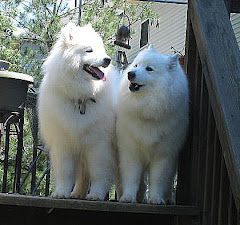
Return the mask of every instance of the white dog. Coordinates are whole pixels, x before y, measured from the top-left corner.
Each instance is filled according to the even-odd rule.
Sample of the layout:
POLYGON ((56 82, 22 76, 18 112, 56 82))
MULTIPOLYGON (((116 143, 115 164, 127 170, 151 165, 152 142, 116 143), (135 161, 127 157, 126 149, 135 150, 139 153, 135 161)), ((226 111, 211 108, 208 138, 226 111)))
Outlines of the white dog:
POLYGON ((45 62, 43 68, 45 75, 40 88, 38 107, 39 113, 40 131, 44 141, 50 149, 51 164, 53 169, 55 189, 52 196, 56 198, 64 198, 73 197, 86 198, 89 181, 91 186, 87 199, 92 200, 104 200, 106 194, 109 190, 114 175, 115 165, 115 158, 112 146, 112 139, 114 135, 115 125, 115 119, 112 107, 112 99, 110 79, 103 70, 109 65, 111 60, 106 53, 102 40, 89 24, 83 27, 78 27, 71 22, 61 31, 57 41, 45 62), (74 191, 71 193, 72 188, 75 183, 74 191))
POLYGON ((144 186, 144 178, 147 171, 149 175, 150 186, 149 191, 149 202, 153 204, 164 204, 173 203, 172 194, 172 186, 176 170, 176 166, 178 153, 184 141, 188 125, 188 83, 185 75, 178 62, 178 55, 167 56, 159 53, 150 44, 149 48, 139 53, 133 62, 126 71, 120 86, 119 95, 119 100, 117 114, 117 131, 118 145, 120 157, 120 165, 122 180, 123 194, 119 201, 124 202, 135 202, 142 199, 137 198, 139 189, 144 186))

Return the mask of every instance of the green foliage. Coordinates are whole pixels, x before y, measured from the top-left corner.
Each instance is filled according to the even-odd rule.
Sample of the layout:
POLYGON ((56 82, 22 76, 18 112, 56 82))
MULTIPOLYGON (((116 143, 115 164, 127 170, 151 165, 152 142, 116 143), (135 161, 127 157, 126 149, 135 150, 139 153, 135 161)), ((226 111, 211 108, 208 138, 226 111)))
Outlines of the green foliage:
POLYGON ((14 41, 13 35, 14 27, 11 20, 4 11, 0 11, 0 59, 4 59, 12 62, 11 68, 9 69, 14 69, 15 71, 19 71, 21 66, 18 65, 18 64, 20 57, 20 53, 17 48, 16 50, 14 47, 14 45, 15 39, 14 41))
MULTIPOLYGON (((4 0, 3 2, 0 2, 0 59, 8 61, 11 63, 9 70, 12 71, 30 74, 38 81, 40 76, 40 66, 43 61, 36 58, 36 52, 30 49, 23 51, 22 52, 20 47, 23 41, 24 40, 14 35, 14 31, 16 31, 16 27, 14 25, 12 17, 17 16, 16 8, 12 7, 15 6, 11 1, 7 5, 4 0)), ((34 84, 39 85, 39 81, 34 84)))
POLYGON ((57 34, 60 30, 63 25, 62 18, 66 17, 70 15, 70 10, 67 4, 63 4, 63 0, 58 3, 54 0, 30 0, 21 4, 23 10, 19 14, 17 19, 18 23, 18 26, 24 28, 26 32, 24 35, 25 38, 36 41, 36 43, 44 47, 48 51, 44 53, 46 54, 50 49, 54 42, 55 38, 57 34))

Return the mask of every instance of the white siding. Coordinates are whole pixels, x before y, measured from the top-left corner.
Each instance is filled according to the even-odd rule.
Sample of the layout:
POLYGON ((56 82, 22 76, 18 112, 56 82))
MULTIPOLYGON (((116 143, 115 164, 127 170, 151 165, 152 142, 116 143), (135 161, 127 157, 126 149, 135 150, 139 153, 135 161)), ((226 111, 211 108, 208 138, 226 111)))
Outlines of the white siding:
POLYGON ((231 21, 232 25, 235 35, 236 39, 238 43, 239 49, 240 47, 240 13, 232 13, 231 16, 231 21))
MULTIPOLYGON (((187 5, 181 5, 166 3, 154 3, 152 8, 159 16, 159 28, 156 28, 156 20, 151 26, 151 19, 149 25, 149 44, 154 44, 154 47, 160 52, 164 54, 172 54, 171 46, 180 52, 184 53, 185 42, 186 24, 187 9, 187 5)), ((132 39, 130 40, 131 50, 127 50, 126 52, 129 62, 131 62, 139 51, 141 50, 140 47, 141 22, 136 22, 132 27, 135 33, 132 35, 132 39)), ((145 48, 146 46, 142 47, 145 48)))

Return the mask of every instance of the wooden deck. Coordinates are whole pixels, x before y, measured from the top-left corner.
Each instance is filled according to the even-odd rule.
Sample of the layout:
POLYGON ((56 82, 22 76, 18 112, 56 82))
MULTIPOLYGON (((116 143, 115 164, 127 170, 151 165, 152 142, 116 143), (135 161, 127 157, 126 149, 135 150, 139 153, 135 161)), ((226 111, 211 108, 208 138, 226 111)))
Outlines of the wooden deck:
POLYGON ((129 203, 123 203, 108 201, 90 201, 74 199, 55 199, 47 197, 29 196, 20 195, 16 194, 6 194, 0 193, 0 205, 16 206, 29 207, 33 207, 53 209, 69 209, 73 210, 94 211, 114 212, 125 213, 123 212, 142 214, 155 214, 183 216, 196 216, 200 213, 198 208, 194 206, 170 205, 153 205, 149 204, 129 203))

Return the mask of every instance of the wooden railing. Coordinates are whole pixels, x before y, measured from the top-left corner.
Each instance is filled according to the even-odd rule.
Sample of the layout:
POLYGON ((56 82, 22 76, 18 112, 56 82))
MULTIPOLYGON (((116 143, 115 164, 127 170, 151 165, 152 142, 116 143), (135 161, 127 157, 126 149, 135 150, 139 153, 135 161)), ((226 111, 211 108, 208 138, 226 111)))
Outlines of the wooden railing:
POLYGON ((232 225, 240 223, 239 211, 240 209, 240 52, 229 19, 229 13, 224 0, 189 0, 186 47, 186 71, 189 79, 191 98, 191 123, 188 140, 180 158, 179 167, 179 175, 177 200, 179 204, 189 204, 199 206, 202 213, 200 223, 212 225, 219 224, 227 224, 232 225))

